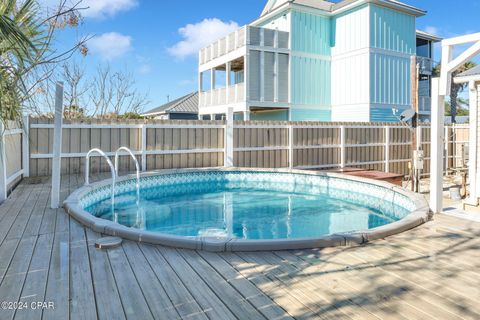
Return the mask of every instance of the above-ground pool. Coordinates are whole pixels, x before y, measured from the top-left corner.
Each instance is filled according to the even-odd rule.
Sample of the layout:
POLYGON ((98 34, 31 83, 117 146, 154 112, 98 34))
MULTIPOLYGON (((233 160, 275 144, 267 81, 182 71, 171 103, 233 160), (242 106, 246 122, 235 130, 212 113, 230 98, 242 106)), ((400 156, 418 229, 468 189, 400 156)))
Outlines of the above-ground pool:
POLYGON ((131 176, 120 179, 115 186, 115 201, 113 207, 111 200, 111 181, 105 181, 81 188, 71 195, 65 202, 66 209, 75 218, 87 226, 103 234, 119 236, 133 240, 184 248, 223 251, 295 249, 359 244, 401 232, 422 224, 428 220, 429 208, 423 197, 386 183, 336 174, 301 171, 246 169, 203 169, 199 170, 180 170, 149 173, 142 175, 140 182, 140 193, 136 193, 136 180, 131 176))

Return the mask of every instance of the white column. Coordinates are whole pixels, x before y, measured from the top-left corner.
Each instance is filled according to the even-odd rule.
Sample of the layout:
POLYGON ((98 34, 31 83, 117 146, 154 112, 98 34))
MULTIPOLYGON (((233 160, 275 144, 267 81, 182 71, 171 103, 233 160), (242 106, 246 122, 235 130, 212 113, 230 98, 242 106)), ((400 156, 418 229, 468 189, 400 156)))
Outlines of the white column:
POLYGON ((0 122, 0 203, 1 203, 7 199, 7 177, 6 164, 5 143, 5 132, 6 128, 4 126, 2 122, 0 122))
POLYGON ((226 65, 226 90, 226 104, 229 104, 230 98, 230 92, 229 88, 231 84, 231 80, 230 76, 231 72, 231 62, 227 62, 226 65))
POLYGON ((60 207, 60 193, 61 171, 61 158, 62 136, 63 108, 63 82, 59 82, 56 84, 55 107, 54 132, 53 150, 52 173, 52 183, 51 204, 51 208, 56 209, 60 207))
POLYGON ((23 122, 22 144, 22 161, 23 177, 29 177, 29 163, 30 159, 29 144, 29 116, 25 116, 23 122))
POLYGON ((430 174, 431 178, 430 187, 430 204, 431 208, 434 213, 440 213, 443 208, 443 156, 444 132, 444 104, 445 96, 440 95, 440 82, 438 78, 434 78, 432 81, 432 109, 431 140, 431 167, 430 174))
POLYGON ((211 69, 210 70, 211 75, 210 80, 210 105, 214 105, 214 99, 215 81, 216 83, 215 76, 215 69, 213 68, 211 69))
POLYGON ((234 131, 233 124, 233 114, 234 116, 233 108, 229 107, 227 110, 226 117, 225 134, 224 141, 225 145, 224 150, 225 148, 224 155, 224 166, 227 167, 233 167, 234 162, 233 156, 234 158, 233 139, 233 135, 234 131))
POLYGON ((250 121, 250 117, 251 113, 248 109, 247 111, 244 111, 244 115, 243 117, 244 119, 242 120, 246 121, 250 121))
POLYGON ((474 82, 472 80, 469 85, 469 98, 470 102, 469 109, 469 116, 470 120, 469 131, 469 170, 468 174, 470 185, 470 196, 465 202, 472 205, 478 205, 478 192, 477 188, 478 180, 478 173, 477 171, 478 167, 477 163, 478 163, 477 157, 478 147, 477 135, 478 135, 477 129, 478 125, 478 112, 477 89, 474 82))

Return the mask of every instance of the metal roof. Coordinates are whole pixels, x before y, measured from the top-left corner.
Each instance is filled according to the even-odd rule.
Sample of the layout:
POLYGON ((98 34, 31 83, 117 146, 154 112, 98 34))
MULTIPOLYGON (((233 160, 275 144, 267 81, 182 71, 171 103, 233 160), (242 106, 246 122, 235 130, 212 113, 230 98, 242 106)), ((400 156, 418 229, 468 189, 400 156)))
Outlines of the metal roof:
POLYGON ((463 77, 467 77, 480 76, 480 65, 477 65, 477 66, 470 69, 456 76, 458 78, 463 77))
POLYGON ((148 111, 142 114, 142 116, 149 116, 161 114, 176 113, 187 113, 198 114, 198 104, 199 98, 198 92, 193 92, 170 102, 161 106, 148 111))
MULTIPOLYGON (((338 10, 340 10, 348 6, 353 5, 358 2, 359 3, 363 2, 360 0, 347 0, 337 1, 315 0, 269 0, 266 5, 263 11, 261 16, 265 15, 289 4, 296 4, 313 8, 319 9, 327 12, 334 13, 338 10)), ((374 3, 376 4, 395 8, 417 16, 421 16, 427 13, 423 10, 419 9, 415 7, 396 0, 362 0, 368 3, 374 3)))
POLYGON ((439 42, 442 41, 442 38, 432 34, 426 32, 421 30, 416 30, 417 39, 418 38, 419 38, 435 42, 439 42))

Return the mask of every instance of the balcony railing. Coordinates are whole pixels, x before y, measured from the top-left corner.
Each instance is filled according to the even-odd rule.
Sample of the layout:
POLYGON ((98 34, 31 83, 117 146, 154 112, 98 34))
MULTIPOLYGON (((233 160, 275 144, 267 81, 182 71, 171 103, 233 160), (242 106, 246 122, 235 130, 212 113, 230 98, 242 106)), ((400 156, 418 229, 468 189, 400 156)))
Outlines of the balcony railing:
POLYGON ((431 98, 426 96, 420 96, 419 99, 419 111, 422 112, 430 112, 431 110, 431 98))
POLYGON ((236 31, 200 50, 199 59, 200 64, 204 64, 215 59, 248 45, 256 46, 273 47, 284 49, 288 49, 289 45, 289 33, 270 29, 248 26, 244 26, 236 31), (263 32, 263 43, 261 43, 262 36, 261 35, 263 32))
POLYGON ((227 88, 218 88, 213 90, 200 93, 200 98, 199 103, 201 108, 202 107, 219 106, 223 105, 239 103, 245 101, 245 86, 244 82, 239 84, 233 85, 227 88), (228 99, 227 96, 227 91, 228 93, 228 99))
POLYGON ((435 63, 432 59, 425 57, 417 56, 417 63, 419 64, 420 68, 420 74, 427 75, 432 75, 434 67, 435 67, 435 63))

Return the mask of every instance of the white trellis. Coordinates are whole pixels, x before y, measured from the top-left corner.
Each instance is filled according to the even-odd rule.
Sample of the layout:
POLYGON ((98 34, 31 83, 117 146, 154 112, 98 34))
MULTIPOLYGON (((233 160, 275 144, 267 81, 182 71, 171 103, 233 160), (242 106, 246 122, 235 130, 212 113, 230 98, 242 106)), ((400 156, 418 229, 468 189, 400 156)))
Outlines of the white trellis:
MULTIPOLYGON (((432 158, 431 160, 430 205, 433 212, 438 213, 442 211, 443 207, 443 148, 445 139, 444 132, 444 106, 445 96, 450 95, 451 81, 451 74, 462 65, 480 53, 480 33, 476 33, 459 37, 442 40, 442 57, 441 76, 432 80, 432 111, 431 154, 432 158), (456 58, 453 57, 453 50, 455 46, 470 44, 474 43, 456 58)), ((471 121, 470 126, 478 127, 478 123, 471 121)), ((471 177, 471 184, 475 176, 471 177)))

